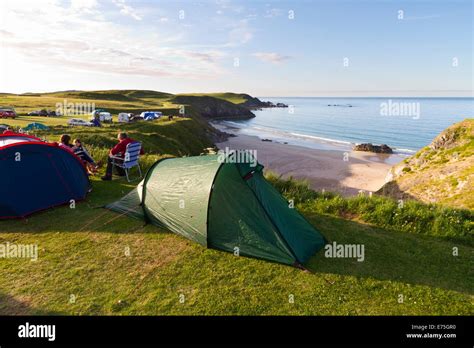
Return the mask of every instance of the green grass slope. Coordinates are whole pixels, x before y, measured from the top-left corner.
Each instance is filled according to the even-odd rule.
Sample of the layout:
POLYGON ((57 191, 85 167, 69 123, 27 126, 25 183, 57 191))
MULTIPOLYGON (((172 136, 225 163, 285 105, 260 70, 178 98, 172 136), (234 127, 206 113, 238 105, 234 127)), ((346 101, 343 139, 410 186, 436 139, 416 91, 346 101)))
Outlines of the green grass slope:
MULTIPOLYGON (((416 202, 400 207, 389 197, 357 197, 349 199, 330 194, 322 195, 308 189, 306 184, 269 175, 269 180, 289 199, 293 199, 304 216, 330 240, 339 243, 361 244, 365 245, 365 260, 326 258, 323 250, 308 262, 308 272, 286 266, 208 249, 174 234, 101 208, 105 204, 115 201, 131 190, 137 184, 118 179, 111 182, 102 182, 96 177, 92 178, 93 191, 73 209, 67 206, 55 208, 20 220, 0 221, 0 243, 37 244, 40 253, 37 261, 0 257, 0 314, 143 315, 413 315, 468 315, 474 312, 474 282, 471 274, 474 246, 472 235, 473 223, 472 212, 416 202)), ((117 131, 124 130, 143 143, 147 153, 141 161, 145 169, 162 156, 181 156, 198 154, 211 145, 207 128, 197 119, 182 118, 169 121, 165 119, 154 122, 109 126, 98 129, 69 128, 51 121, 52 129, 38 134, 52 140, 66 132, 81 138, 97 159, 104 159, 117 131)), ((1 96, 1 101, 15 100, 25 108, 38 108, 55 98, 50 96, 1 96)), ((163 103, 162 99, 144 98, 139 101, 95 100, 118 110, 126 103, 138 109, 147 103, 163 103)), ((12 125, 29 122, 21 115, 12 125)))
MULTIPOLYGON (((39 259, 35 262, 19 259, 0 259, 0 314, 147 315, 327 315, 444 315, 473 314, 473 280, 468 277, 473 246, 427 235, 411 234, 367 224, 357 220, 319 212, 310 206, 316 201, 309 201, 298 206, 304 214, 331 242, 365 244, 365 262, 358 262, 353 259, 329 259, 321 252, 314 256, 308 264, 309 272, 278 264, 233 255, 229 253, 208 249, 174 234, 97 207, 115 200, 130 190, 133 186, 121 180, 106 183, 94 180, 94 190, 85 202, 78 204, 75 209, 63 207, 37 214, 26 220, 1 222, 0 242, 37 243, 39 247, 39 259), (458 248, 458 257, 452 254, 454 247, 458 248)), ((282 193, 293 195, 295 182, 282 185, 287 188, 282 193)))
POLYGON ((414 155, 392 169, 390 175, 390 181, 379 192, 396 198, 405 197, 422 201, 442 204, 455 207, 474 209, 474 119, 467 119, 449 127, 436 137, 430 145, 420 150, 414 155))
POLYGON ((90 114, 59 118, 33 117, 26 116, 29 112, 42 109, 53 110, 72 104, 80 106, 86 106, 105 109, 110 112, 116 117, 119 112, 139 113, 148 110, 161 111, 166 115, 180 116, 180 109, 184 106, 185 116, 196 119, 204 125, 210 119, 233 118, 250 118, 254 116, 247 106, 239 105, 246 101, 257 99, 245 94, 226 93, 204 94, 186 94, 174 95, 169 93, 147 90, 103 90, 101 91, 66 91, 46 93, 28 93, 19 95, 13 94, 0 94, 0 106, 14 107, 20 118, 15 121, 0 119, 0 123, 12 124, 23 127, 32 122, 39 122, 49 125, 66 125, 67 120, 72 117, 89 118, 90 114))

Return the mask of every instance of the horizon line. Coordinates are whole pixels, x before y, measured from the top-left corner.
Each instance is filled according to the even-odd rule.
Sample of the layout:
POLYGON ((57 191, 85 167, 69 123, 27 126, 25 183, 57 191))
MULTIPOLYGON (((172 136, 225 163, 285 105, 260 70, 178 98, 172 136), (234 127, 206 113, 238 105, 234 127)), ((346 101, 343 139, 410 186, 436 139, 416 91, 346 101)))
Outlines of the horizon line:
MULTIPOLYGON (((365 91, 326 91, 315 94, 309 94, 303 93, 300 95, 276 95, 254 94, 260 98, 345 98, 474 98, 474 91, 468 90, 433 90, 429 91, 409 90, 404 91, 398 90, 388 91, 390 90, 381 91, 367 90, 365 91), (371 95, 367 93, 372 92, 371 95), (454 95, 451 93, 458 93, 454 95)), ((31 91, 18 93, 1 91, 0 94, 22 95, 33 94, 47 94, 73 92, 80 92, 129 91, 152 91, 161 93, 176 94, 197 94, 195 93, 206 94, 233 93, 236 94, 251 94, 247 92, 232 92, 228 91, 208 92, 176 92, 178 93, 160 91, 151 89, 132 89, 75 89, 48 91, 33 92, 31 91)))

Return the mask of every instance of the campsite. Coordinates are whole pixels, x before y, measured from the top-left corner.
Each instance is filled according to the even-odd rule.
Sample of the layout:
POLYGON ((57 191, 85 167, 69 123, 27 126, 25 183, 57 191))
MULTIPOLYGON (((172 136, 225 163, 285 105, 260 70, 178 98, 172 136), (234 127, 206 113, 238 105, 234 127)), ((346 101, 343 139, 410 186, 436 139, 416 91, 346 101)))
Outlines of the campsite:
MULTIPOLYGON (((233 253, 235 249, 209 248, 162 227, 102 208, 119 200, 137 188, 140 179, 130 182, 121 177, 105 183, 97 176, 91 176, 92 190, 83 201, 79 201, 72 207, 67 204, 18 219, 0 221, 0 242, 38 245, 38 259, 0 259, 0 314, 149 315, 407 315, 455 315, 472 313, 472 279, 466 276, 470 271, 469 258, 474 246, 469 232, 472 216, 470 211, 408 201, 400 219, 387 224, 388 216, 398 202, 383 196, 343 197, 337 194, 316 192, 308 188, 307 184, 264 171, 266 181, 288 200, 293 200, 298 214, 328 241, 365 246, 365 258, 363 263, 354 258, 327 258, 323 249, 316 252, 305 263, 306 270, 291 266, 291 261, 280 263, 233 253), (403 224, 403 219, 413 221, 416 226, 403 224), (453 248, 459 251, 453 258, 453 248)), ((0 95, 0 105, 16 105, 17 118, 1 120, 12 127, 23 127, 38 120, 50 128, 46 130, 35 129, 31 134, 54 142, 64 132, 81 139, 95 159, 104 160, 119 131, 125 131, 142 143, 146 153, 139 159, 145 174, 160 158, 202 158, 206 148, 213 147, 213 132, 197 112, 200 106, 186 105, 187 115, 173 120, 163 117, 153 121, 122 124, 114 122, 99 128, 67 127, 65 117, 27 116, 28 112, 53 105, 66 97, 77 102, 93 102, 114 113, 115 120, 119 112, 135 113, 140 110, 161 110, 164 115, 179 114, 179 104, 173 104, 170 94, 148 91, 109 91, 96 93, 74 92, 39 95, 0 95)), ((156 182, 165 184, 179 177, 179 169, 170 168, 171 172, 156 182)), ((10 184, 8 194, 14 197, 27 178, 19 177, 20 182, 10 184)), ((241 97, 224 95, 206 97, 231 103, 241 97)), ((20 201, 31 198, 25 193, 17 196, 20 201)), ((240 191, 230 195, 237 202, 240 191)), ((163 165, 177 160, 165 159, 163 165)), ((195 179, 202 180, 202 172, 195 179)))
POLYGON ((0 348, 55 345, 64 346, 249 345, 326 346, 472 345, 474 321, 474 179, 473 0, 364 1, 360 0, 190 0, 180 1, 102 0, 0 0, 0 348))

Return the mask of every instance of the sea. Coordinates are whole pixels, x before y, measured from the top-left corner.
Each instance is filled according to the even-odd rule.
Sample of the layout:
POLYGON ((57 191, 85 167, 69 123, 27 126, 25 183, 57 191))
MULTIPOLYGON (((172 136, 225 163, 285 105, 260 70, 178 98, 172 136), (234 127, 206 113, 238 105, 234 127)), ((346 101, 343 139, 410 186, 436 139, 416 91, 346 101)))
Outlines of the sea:
POLYGON ((224 125, 238 133, 289 144, 319 149, 348 150, 359 143, 388 144, 397 154, 410 155, 427 145, 442 131, 452 124, 468 118, 474 118, 474 98, 414 98, 380 97, 365 98, 357 97, 348 98, 304 97, 258 97, 262 100, 287 104, 288 108, 266 108, 254 111, 256 117, 250 120, 224 121, 224 125))

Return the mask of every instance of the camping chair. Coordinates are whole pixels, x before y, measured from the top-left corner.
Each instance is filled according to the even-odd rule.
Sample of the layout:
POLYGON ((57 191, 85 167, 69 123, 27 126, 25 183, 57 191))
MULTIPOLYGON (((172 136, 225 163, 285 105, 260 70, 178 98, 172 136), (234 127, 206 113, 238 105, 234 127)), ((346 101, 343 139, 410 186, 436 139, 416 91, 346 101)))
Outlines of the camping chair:
POLYGON ((141 142, 132 142, 127 145, 124 157, 111 156, 112 160, 112 165, 124 169, 128 183, 131 181, 129 177, 129 172, 133 167, 137 166, 139 173, 141 179, 142 177, 142 173, 141 168, 139 163, 139 159, 141 148, 141 142))

